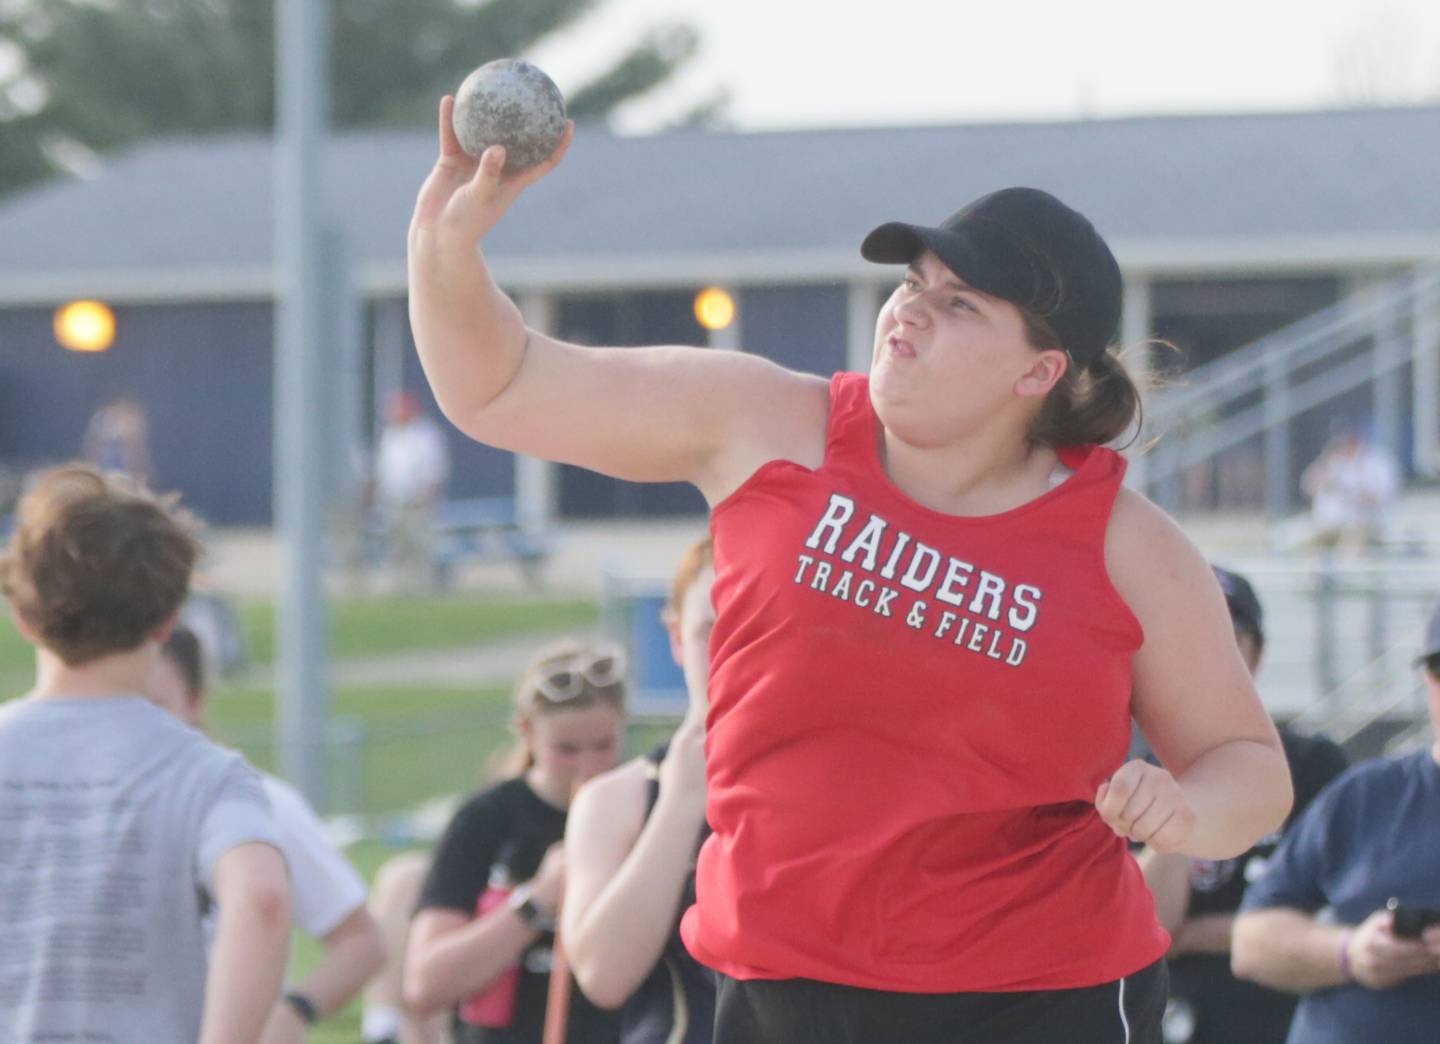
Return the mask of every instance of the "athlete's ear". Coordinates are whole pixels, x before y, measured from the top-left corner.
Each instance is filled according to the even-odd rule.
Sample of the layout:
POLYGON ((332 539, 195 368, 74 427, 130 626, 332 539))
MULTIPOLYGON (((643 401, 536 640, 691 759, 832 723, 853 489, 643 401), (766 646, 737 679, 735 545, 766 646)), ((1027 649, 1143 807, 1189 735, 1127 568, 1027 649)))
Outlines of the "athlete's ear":
POLYGON ((1035 354, 1030 366, 1015 383, 1014 390, 1016 396, 1042 398, 1048 394, 1064 375, 1069 365, 1069 356, 1062 349, 1046 349, 1035 354))

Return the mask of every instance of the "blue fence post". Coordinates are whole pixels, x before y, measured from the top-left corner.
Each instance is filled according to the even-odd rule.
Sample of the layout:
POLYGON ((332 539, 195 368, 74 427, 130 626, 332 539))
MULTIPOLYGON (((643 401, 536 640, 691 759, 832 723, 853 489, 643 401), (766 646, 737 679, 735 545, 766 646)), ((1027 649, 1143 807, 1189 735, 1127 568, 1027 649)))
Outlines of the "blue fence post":
POLYGON ((668 632, 661 615, 669 595, 669 578, 625 574, 613 569, 605 569, 602 583, 602 628, 609 637, 624 649, 628 660, 631 706, 635 715, 647 717, 681 717, 685 712, 688 700, 683 673, 672 657, 668 632))

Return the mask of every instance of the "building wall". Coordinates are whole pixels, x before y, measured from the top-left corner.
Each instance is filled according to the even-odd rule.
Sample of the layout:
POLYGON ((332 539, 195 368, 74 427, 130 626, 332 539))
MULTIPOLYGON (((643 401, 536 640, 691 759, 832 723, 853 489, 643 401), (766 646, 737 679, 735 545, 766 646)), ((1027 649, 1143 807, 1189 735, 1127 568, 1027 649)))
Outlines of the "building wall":
MULTIPOLYGON (((192 507, 216 525, 266 524, 271 520, 273 311, 267 301, 117 307, 117 342, 108 352, 86 355, 63 351, 53 341, 50 307, 0 310, 0 468, 11 473, 77 456, 87 423, 97 408, 118 397, 133 397, 148 413, 156 488, 180 490, 192 507)), ((1179 342, 1194 366, 1336 300, 1340 283, 1333 277, 1297 278, 1165 281, 1156 284, 1153 310, 1157 334, 1179 342)), ((841 283, 739 288, 740 346, 789 367, 827 377, 846 365, 847 290, 841 283)), ((706 343, 707 337, 692 315, 695 288, 621 294, 561 294, 554 303, 558 335, 594 344, 706 343)), ((576 467, 558 468, 558 514, 565 519, 699 514, 706 509, 701 497, 690 485, 624 483, 576 467)), ((404 316, 402 301, 379 304, 393 313, 385 334, 372 316, 359 392, 350 406, 363 417, 354 429, 372 439, 383 413, 385 393, 398 382, 417 393, 437 415, 404 316)), ((453 462, 450 497, 510 495, 515 487, 512 455, 479 445, 446 424, 453 462)), ((1196 484, 1197 504, 1253 501, 1259 488, 1253 461, 1258 447, 1237 450, 1238 496, 1223 495, 1219 478, 1196 484)), ((1332 418, 1317 411, 1299 421, 1293 451, 1298 469, 1322 441, 1332 418)), ((1367 419, 1367 403, 1355 395, 1343 411, 1361 422, 1367 419)))
POLYGON ((746 351, 767 357, 789 368, 826 377, 846 368, 847 324, 847 289, 839 284, 746 288, 740 293, 741 339, 746 351))
MULTIPOLYGON (((406 322, 404 329, 403 381, 406 389, 416 394, 444 431, 450 453, 451 473, 447 494, 451 499, 514 495, 514 458, 512 454, 479 443, 460 432, 443 417, 430 390, 406 322)), ((367 400, 377 408, 374 431, 378 432, 385 405, 372 390, 367 400)))
MULTIPOLYGON (((746 351, 767 357, 787 367, 828 376, 845 366, 847 296, 842 284, 772 287, 745 287, 737 292, 740 346, 746 351)), ((700 287, 692 289, 611 295, 568 295, 557 300, 557 333, 582 343, 612 345, 705 344, 709 337, 693 317, 693 301, 700 287)), ((687 483, 641 484, 622 482, 577 467, 560 467, 558 515, 565 518, 638 517, 699 514, 706 510, 702 496, 687 483)))
POLYGON ((1334 303, 1340 295, 1339 280, 1333 276, 1306 276, 1302 277, 1242 277, 1181 280, 1158 280, 1151 285, 1154 334, 1180 348, 1182 369, 1194 369, 1334 303))
POLYGON ((104 353, 86 354, 62 350, 53 340, 51 308, 0 311, 0 460, 12 472, 78 457, 88 421, 96 409, 118 398, 133 398, 147 414, 153 486, 181 492, 188 507, 216 524, 263 524, 271 517, 271 379, 272 311, 267 302, 118 306, 115 344, 104 353))
MULTIPOLYGON (((556 300, 556 333, 562 338, 590 345, 635 346, 662 344, 703 345, 708 337, 693 315, 693 303, 698 287, 693 290, 564 295, 556 300)), ((634 483, 620 481, 582 468, 560 465, 557 477, 557 512, 560 518, 648 517, 704 514, 706 506, 698 491, 687 483, 634 483)))

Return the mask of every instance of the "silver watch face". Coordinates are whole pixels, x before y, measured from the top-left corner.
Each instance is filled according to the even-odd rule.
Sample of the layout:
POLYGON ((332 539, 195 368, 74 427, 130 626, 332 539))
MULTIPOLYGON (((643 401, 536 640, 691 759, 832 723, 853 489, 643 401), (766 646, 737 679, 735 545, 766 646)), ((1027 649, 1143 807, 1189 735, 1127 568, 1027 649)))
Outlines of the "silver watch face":
POLYGON ((521 886, 511 893, 507 904, 531 930, 550 931, 555 928, 555 918, 534 902, 532 890, 527 886, 521 886))

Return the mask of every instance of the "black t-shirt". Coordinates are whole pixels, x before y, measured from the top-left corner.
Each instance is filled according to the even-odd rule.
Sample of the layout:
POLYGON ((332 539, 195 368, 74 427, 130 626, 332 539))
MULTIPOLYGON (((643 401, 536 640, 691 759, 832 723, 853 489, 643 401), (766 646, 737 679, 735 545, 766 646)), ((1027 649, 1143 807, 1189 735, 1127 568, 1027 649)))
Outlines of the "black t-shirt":
MULTIPOLYGON (((1190 954, 1171 960, 1172 1023, 1177 1031, 1186 1018, 1176 1016, 1174 1008, 1188 1007, 1194 1028, 1189 1037, 1178 1031, 1166 1038, 1195 1044, 1284 1044, 1298 998, 1233 977, 1228 954, 1190 954)), ((1328 783, 1343 772, 1348 764, 1343 750, 1329 738, 1304 736, 1282 726, 1279 730, 1291 772, 1295 795, 1294 809, 1281 829, 1261 840, 1256 846, 1233 860, 1190 860, 1191 895, 1186 918, 1215 914, 1233 914, 1238 911, 1247 885, 1258 877, 1293 822, 1328 783)))
MULTIPOLYGON (((472 917, 498 860, 509 865, 510 880, 516 884, 532 879, 550 845, 564 838, 565 813, 541 800, 521 777, 500 783, 468 800, 456 813, 437 846, 419 901, 419 909, 436 907, 461 911, 472 917)), ((541 1044, 554 942, 553 933, 543 933, 522 955, 514 1018, 509 1028, 497 1029, 465 1024, 455 1013, 453 1031, 455 1044, 541 1044)), ((615 1044, 618 1038, 618 1016, 595 1008, 572 982, 567 1044, 615 1044)))

